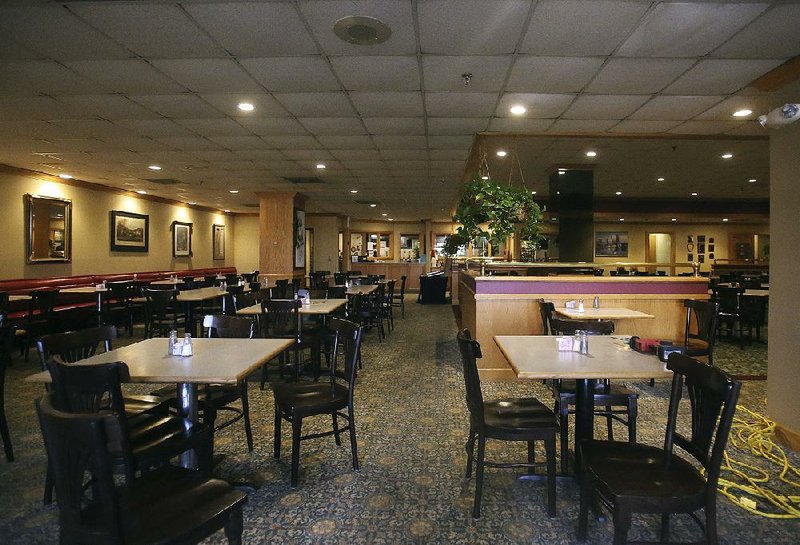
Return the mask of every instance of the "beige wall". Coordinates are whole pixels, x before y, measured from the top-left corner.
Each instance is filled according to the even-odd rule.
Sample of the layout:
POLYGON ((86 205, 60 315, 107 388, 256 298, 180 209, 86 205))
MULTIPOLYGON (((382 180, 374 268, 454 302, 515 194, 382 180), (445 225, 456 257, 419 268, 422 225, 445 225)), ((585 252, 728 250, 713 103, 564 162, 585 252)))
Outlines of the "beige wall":
POLYGON ((314 271, 327 270, 333 272, 338 271, 339 264, 338 247, 338 236, 340 229, 341 221, 339 217, 334 215, 324 215, 308 214, 306 217, 306 227, 314 230, 314 271))
POLYGON ((105 191, 100 191, 53 182, 49 178, 0 172, 0 212, 5 228, 5 244, 0 256, 0 278, 33 278, 53 276, 131 272, 225 266, 233 266, 235 230, 231 215, 194 210, 188 207, 153 202, 136 196, 105 191), (26 264, 24 203, 23 196, 27 193, 65 198, 72 200, 72 262, 60 264, 26 264), (110 252, 109 213, 112 209, 150 215, 149 253, 110 252), (193 223, 192 249, 194 256, 185 258, 172 258, 171 223, 177 221, 193 223), (212 224, 226 224, 226 260, 212 260, 212 224))
POLYGON ((767 397, 767 412, 780 426, 800 434, 800 350, 800 335, 797 328, 797 311, 800 306, 800 292, 797 288, 797 273, 800 268, 800 220, 800 153, 800 122, 770 133, 770 194, 771 234, 768 368, 767 397))
POLYGON ((239 215, 234 217, 235 230, 237 235, 233 241, 235 261, 234 265, 239 272, 249 272, 259 269, 259 219, 257 215, 239 215))

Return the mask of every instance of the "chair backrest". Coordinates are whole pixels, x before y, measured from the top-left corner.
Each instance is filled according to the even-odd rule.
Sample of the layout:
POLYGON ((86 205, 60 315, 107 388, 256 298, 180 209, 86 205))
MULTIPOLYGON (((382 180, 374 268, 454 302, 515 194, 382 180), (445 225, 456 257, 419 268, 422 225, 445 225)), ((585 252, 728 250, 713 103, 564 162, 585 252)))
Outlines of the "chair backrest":
POLYGON ((219 315, 205 315, 203 321, 203 327, 207 329, 209 338, 254 338, 256 329, 254 320, 247 317, 243 317, 219 315))
POLYGON ((328 290, 324 288, 318 288, 316 289, 311 289, 307 290, 309 294, 309 297, 313 300, 323 300, 327 298, 328 294, 328 290))
POLYGON ((547 302, 540 298, 539 304, 539 308, 541 317, 542 325, 542 335, 551 335, 551 325, 552 315, 555 310, 554 302, 547 302))
POLYGON ((287 279, 276 280, 276 286, 272 290, 272 298, 279 299, 290 299, 293 297, 294 293, 293 287, 291 287, 287 279))
POLYGON ((675 444, 692 456, 706 469, 709 492, 715 493, 724 451, 732 423, 740 390, 741 383, 732 379, 720 370, 685 355, 674 353, 669 356, 666 369, 674 371, 664 449, 671 453, 675 444), (691 426, 680 427, 691 431, 689 437, 678 431, 679 408, 684 391, 684 383, 690 402, 691 426))
POLYGON ((150 311, 155 316, 161 317, 169 314, 173 309, 177 302, 177 296, 179 291, 175 289, 146 289, 144 292, 150 311))
POLYGON ((81 330, 45 335, 37 339, 36 343, 42 369, 47 370, 47 360, 53 356, 58 356, 62 362, 73 363, 95 355, 101 342, 106 352, 112 349, 112 341, 117 338, 117 328, 111 325, 88 328, 81 330))
POLYGON ((239 294, 244 293, 244 286, 236 285, 231 285, 226 288, 227 293, 232 294, 239 294))
POLYGON ((390 280, 386 283, 385 294, 385 299, 390 305, 394 297, 394 295, 396 280, 390 280))
POLYGON ((234 307, 237 311, 250 306, 256 304, 255 296, 251 293, 243 293, 241 294, 234 294, 233 297, 234 307))
POLYGON ((9 293, 6 291, 0 291, 0 311, 4 312, 8 312, 7 311, 9 304, 9 293))
POLYGON ((352 403, 356 380, 356 376, 363 328, 354 322, 333 317, 328 320, 327 325, 331 331, 336 332, 333 351, 334 359, 330 366, 331 370, 331 383, 332 387, 338 379, 347 383, 349 392, 349 402, 352 403), (340 351, 343 356, 343 365, 339 368, 338 361, 340 351))
POLYGON ((346 287, 342 286, 332 286, 327 289, 327 299, 342 299, 346 298, 346 287))
POLYGON ((553 334, 558 335, 572 335, 579 330, 585 331, 591 335, 610 335, 614 333, 614 322, 610 320, 587 320, 567 319, 551 318, 550 323, 550 327, 553 334))
POLYGON ((465 380, 466 402, 470 415, 470 420, 473 431, 480 431, 484 425, 484 410, 480 379, 477 367, 476 359, 482 357, 480 345, 478 342, 472 339, 469 330, 463 329, 458 333, 457 338, 462 361, 464 378, 465 380))
POLYGON ((690 340, 697 339, 707 343, 708 357, 708 361, 709 365, 713 365, 713 353, 715 341, 718 318, 720 310, 720 304, 716 302, 688 299, 683 302, 686 309, 686 317, 684 343, 684 347, 689 347, 690 340), (695 325, 694 329, 692 326, 693 322, 695 325))
POLYGON ((266 299, 261 301, 262 307, 262 322, 265 326, 266 336, 272 338, 293 338, 298 343, 301 339, 301 316, 299 312, 302 305, 301 300, 285 299, 266 299))
POLYGON ((112 299, 118 302, 124 302, 135 296, 133 285, 130 281, 116 281, 114 282, 107 282, 106 286, 108 291, 108 296, 112 299))
POLYGON ((58 500, 61 543, 124 543, 120 506, 115 491, 111 459, 108 452, 105 419, 101 414, 76 414, 58 409, 51 393, 35 403, 47 453, 49 466, 52 471, 58 500), (86 484, 91 482, 91 494, 86 494, 86 484))
POLYGON ((719 286, 714 286, 712 289, 716 302, 719 303, 720 311, 729 314, 737 314, 739 310, 739 305, 740 295, 744 292, 744 288, 719 286))
POLYGON ((249 288, 251 292, 257 292, 261 290, 261 283, 259 282, 249 282, 249 288))
POLYGON ((16 333, 17 325, 0 325, 0 412, 4 404, 4 386, 6 370, 10 362, 12 348, 16 333))
POLYGON ((334 275, 334 283, 337 285, 343 285, 347 282, 348 278, 348 274, 346 273, 341 273, 335 272, 334 275))
POLYGON ((38 289, 31 292, 30 308, 32 312, 38 312, 41 317, 50 317, 58 301, 59 293, 59 289, 38 289))
POLYGON ((407 277, 406 275, 402 275, 401 278, 400 290, 399 295, 402 298, 405 294, 405 292, 407 277))
POLYGON ((225 280, 227 284, 237 284, 239 278, 238 274, 234 273, 227 273, 223 276, 225 276, 225 280))

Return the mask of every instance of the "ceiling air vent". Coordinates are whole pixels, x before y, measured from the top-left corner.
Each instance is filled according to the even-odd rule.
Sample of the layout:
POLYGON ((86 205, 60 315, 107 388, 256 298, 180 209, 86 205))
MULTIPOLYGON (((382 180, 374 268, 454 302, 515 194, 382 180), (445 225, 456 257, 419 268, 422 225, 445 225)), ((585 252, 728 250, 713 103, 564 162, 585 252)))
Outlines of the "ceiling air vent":
POLYGON ((315 184, 322 184, 323 182, 321 178, 315 177, 288 177, 284 178, 291 183, 298 185, 315 184))
POLYGON ((173 185, 181 183, 179 180, 170 178, 156 178, 154 179, 147 179, 147 181, 155 184, 162 185, 173 185))

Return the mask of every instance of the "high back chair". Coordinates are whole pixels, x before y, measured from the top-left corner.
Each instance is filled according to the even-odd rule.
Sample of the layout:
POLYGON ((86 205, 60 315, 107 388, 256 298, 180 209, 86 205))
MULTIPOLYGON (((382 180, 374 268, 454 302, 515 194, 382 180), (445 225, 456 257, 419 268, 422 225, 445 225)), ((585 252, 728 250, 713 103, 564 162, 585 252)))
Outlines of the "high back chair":
MULTIPOLYGON (((266 299, 261 301, 262 308, 261 321, 265 337, 291 339, 295 342, 279 355, 282 375, 284 367, 288 367, 294 379, 299 378, 302 368, 301 351, 310 350, 314 376, 319 376, 320 356, 319 343, 315 337, 303 335, 301 316, 299 312, 302 305, 301 300, 287 299, 266 299), (286 365, 285 356, 287 352, 294 354, 294 364, 286 365)), ((267 381, 267 368, 266 364, 262 367, 261 390, 267 381)))
POLYGON ((684 303, 686 314, 684 342, 685 354, 693 357, 706 356, 709 365, 713 365, 713 355, 716 337, 717 323, 720 310, 719 303, 708 301, 686 299, 684 303))
POLYGON ((6 370, 10 361, 10 356, 17 328, 15 325, 8 325, 2 324, 0 327, 0 439, 2 439, 6 459, 9 463, 14 460, 14 456, 12 443, 5 412, 5 406, 4 389, 6 370))
POLYGON ((401 311, 401 318, 404 318, 404 304, 407 276, 402 274, 400 282, 400 288, 398 293, 394 293, 392 301, 392 307, 399 307, 401 311))
POLYGON ((580 444, 583 466, 578 534, 578 540, 584 541, 587 534, 590 505, 593 499, 609 509, 613 515, 615 545, 626 543, 633 513, 661 514, 661 542, 669 540, 669 518, 671 513, 688 513, 699 523, 704 533, 704 543, 715 545, 718 541, 716 515, 717 485, 724 453, 735 411, 741 383, 733 380, 720 370, 687 356, 674 353, 668 359, 667 368, 674 372, 663 448, 642 444, 592 440, 580 444), (690 401, 688 411, 679 411, 684 399, 684 387, 690 401), (705 511, 705 524, 701 524, 693 513, 701 509, 705 511), (675 447, 679 447, 684 455, 677 455, 675 447), (689 422, 678 425, 679 419, 683 422, 688 416, 689 422))
POLYGON ((182 326, 185 330, 186 324, 186 317, 180 308, 177 298, 179 291, 175 289, 161 290, 145 289, 144 292, 147 302, 146 337, 161 336, 168 336, 170 331, 179 329, 182 326))

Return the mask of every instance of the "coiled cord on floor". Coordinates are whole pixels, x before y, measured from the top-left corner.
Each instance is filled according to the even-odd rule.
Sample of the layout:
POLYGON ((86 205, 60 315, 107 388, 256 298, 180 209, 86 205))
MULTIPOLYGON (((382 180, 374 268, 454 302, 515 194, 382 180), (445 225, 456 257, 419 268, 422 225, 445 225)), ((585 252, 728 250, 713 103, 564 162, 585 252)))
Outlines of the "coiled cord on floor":
POLYGON ((765 417, 738 404, 721 469, 731 475, 727 480, 720 477, 717 490, 735 504, 751 513, 769 518, 780 519, 791 519, 800 518, 800 469, 790 464, 785 452, 774 440, 776 423, 765 417), (742 451, 765 460, 779 469, 777 477, 785 485, 799 489, 797 495, 779 493, 768 487, 770 472, 763 468, 739 461, 731 455, 734 450, 742 451))

